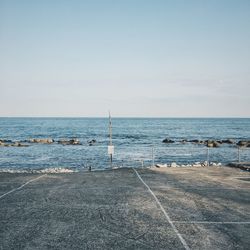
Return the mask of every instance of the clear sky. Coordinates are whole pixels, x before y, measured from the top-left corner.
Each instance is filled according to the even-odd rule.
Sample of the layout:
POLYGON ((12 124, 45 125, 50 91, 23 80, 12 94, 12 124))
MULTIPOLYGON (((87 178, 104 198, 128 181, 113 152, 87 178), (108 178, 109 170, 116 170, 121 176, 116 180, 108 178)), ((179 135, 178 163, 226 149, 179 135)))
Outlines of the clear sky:
POLYGON ((0 0, 0 116, 107 116, 109 109, 116 116, 177 117, 250 117, 250 0, 236 0, 96 0, 29 0, 0 0))

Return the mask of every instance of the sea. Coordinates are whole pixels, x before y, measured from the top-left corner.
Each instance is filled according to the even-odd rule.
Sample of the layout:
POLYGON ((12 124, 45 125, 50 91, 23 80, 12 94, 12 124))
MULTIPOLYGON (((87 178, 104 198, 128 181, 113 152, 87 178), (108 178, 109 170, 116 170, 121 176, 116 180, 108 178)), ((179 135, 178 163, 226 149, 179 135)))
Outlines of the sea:
POLYGON ((222 140, 231 139, 237 142, 241 140, 250 140, 250 118, 112 118, 112 144, 114 147, 114 153, 112 157, 112 164, 108 150, 108 145, 110 144, 109 127, 109 118, 0 118, 0 140, 8 140, 13 142, 24 141, 34 138, 52 138, 55 142, 50 144, 30 143, 24 143, 29 147, 0 147, 0 171, 11 171, 13 172, 23 170, 28 171, 46 169, 69 169, 73 171, 83 171, 89 168, 99 170, 106 169, 111 167, 146 167, 155 164, 168 164, 175 163, 178 165, 188 165, 200 162, 208 161, 212 163, 216 163, 227 164, 231 162, 244 161, 250 161, 250 148, 243 148, 239 149, 236 145, 223 143, 222 145, 216 148, 207 148, 206 145, 189 142, 183 144, 182 139, 189 140, 222 140), (63 145, 56 142, 60 140, 69 140, 76 137, 82 145, 63 145), (165 143, 161 142, 166 138, 173 140, 173 143, 165 143), (90 140, 95 140, 95 143, 89 144, 90 140))

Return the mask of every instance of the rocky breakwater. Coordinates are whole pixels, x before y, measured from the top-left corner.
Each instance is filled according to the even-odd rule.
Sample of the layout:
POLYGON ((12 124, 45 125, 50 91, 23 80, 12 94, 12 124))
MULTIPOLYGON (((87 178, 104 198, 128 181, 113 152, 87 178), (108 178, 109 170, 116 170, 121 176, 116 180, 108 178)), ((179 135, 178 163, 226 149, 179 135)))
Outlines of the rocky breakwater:
POLYGON ((37 143, 46 144, 50 144, 56 142, 52 139, 50 138, 40 139, 42 138, 34 139, 35 138, 27 140, 24 142, 33 143, 37 143))
POLYGON ((59 139, 58 144, 67 145, 83 145, 81 143, 78 139, 74 138, 75 139, 65 140, 60 140, 59 139))
POLYGON ((173 143, 176 142, 168 138, 166 138, 161 142, 166 143, 173 143))
POLYGON ((88 141, 89 146, 93 146, 97 141, 95 139, 91 139, 93 140, 88 141))
POLYGON ((239 147, 250 147, 250 141, 248 140, 243 140, 245 141, 242 140, 238 142, 237 145, 239 147))
POLYGON ((27 147, 30 145, 24 144, 18 141, 14 142, 10 140, 6 140, 0 139, 0 147, 27 147))
MULTIPOLYGON (((57 141, 51 138, 32 138, 30 139, 29 139, 21 141, 16 141, 0 139, 0 146, 3 147, 11 147, 9 146, 18 147, 27 147, 33 144, 53 144, 55 143, 63 145, 82 145, 82 144, 79 139, 75 138, 69 139, 62 139, 57 141)), ((95 144, 97 140, 93 139, 87 142, 89 146, 91 146, 95 144)))
POLYGON ((250 141, 240 141, 237 143, 233 140, 232 139, 218 140, 205 140, 193 139, 191 140, 183 139, 179 141, 175 141, 169 138, 165 138, 162 142, 167 144, 170 143, 183 143, 181 144, 191 143, 199 145, 203 145, 207 147, 211 147, 215 148, 220 146, 223 144, 233 145, 237 145, 243 147, 250 147, 250 141))
POLYGON ((63 145, 81 145, 80 141, 79 140, 75 138, 71 139, 64 139, 56 141, 54 139, 50 138, 36 138, 34 139, 35 138, 24 141, 30 143, 46 144, 50 144, 57 143, 63 145))

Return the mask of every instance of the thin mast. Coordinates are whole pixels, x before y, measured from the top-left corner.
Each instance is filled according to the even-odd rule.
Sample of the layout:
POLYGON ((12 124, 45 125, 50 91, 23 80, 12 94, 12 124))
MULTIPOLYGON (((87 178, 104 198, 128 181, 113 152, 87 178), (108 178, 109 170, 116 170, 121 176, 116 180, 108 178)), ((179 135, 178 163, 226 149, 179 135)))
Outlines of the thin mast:
POLYGON ((113 149, 112 142, 112 124, 110 112, 109 110, 109 128, 110 142, 109 149, 110 147, 110 166, 112 170, 112 160, 113 162, 112 155, 112 149, 113 151, 112 147, 113 149))
POLYGON ((112 124, 110 112, 109 110, 109 128, 110 142, 110 146, 112 146, 112 124))

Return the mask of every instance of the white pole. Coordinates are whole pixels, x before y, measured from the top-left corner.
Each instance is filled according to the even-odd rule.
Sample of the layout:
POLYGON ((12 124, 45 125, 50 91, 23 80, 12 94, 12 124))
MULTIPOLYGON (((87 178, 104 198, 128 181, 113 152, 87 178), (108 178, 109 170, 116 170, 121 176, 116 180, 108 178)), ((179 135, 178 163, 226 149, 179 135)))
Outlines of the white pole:
POLYGON ((240 163, 240 147, 238 145, 238 163, 240 163))
POLYGON ((207 166, 209 166, 209 148, 207 148, 207 166))
POLYGON ((110 112, 109 113, 109 128, 110 142, 110 146, 112 146, 112 124, 110 112))
POLYGON ((154 146, 152 146, 152 167, 154 167, 154 146))
MULTIPOLYGON (((109 145, 110 144, 111 147, 112 145, 112 124, 110 112, 109 110, 109 129, 110 141, 109 145)), ((110 166, 112 169, 112 152, 110 155, 110 166)))

